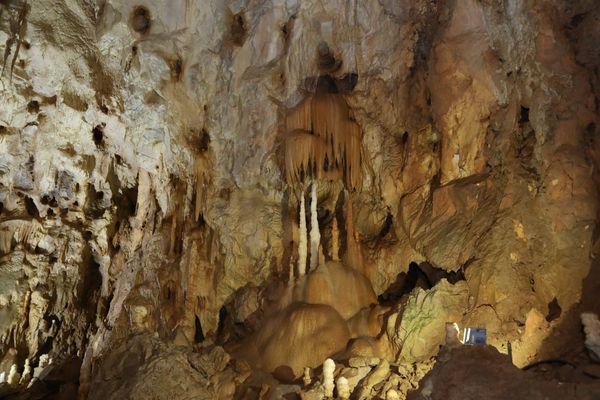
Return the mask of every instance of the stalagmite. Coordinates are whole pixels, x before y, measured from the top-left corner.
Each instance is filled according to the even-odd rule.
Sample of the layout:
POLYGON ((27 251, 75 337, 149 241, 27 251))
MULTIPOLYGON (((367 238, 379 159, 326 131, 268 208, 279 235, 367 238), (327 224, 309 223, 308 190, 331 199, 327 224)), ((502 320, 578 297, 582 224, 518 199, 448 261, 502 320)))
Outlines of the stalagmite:
POLYGON ((11 386, 15 386, 19 383, 20 377, 20 375, 17 370, 17 365, 13 364, 10 369, 10 371, 8 375, 7 383, 11 386))
POLYGON ((347 247, 344 262, 348 265, 357 270, 362 271, 363 264, 361 251, 357 233, 355 231, 353 217, 353 206, 351 197, 348 197, 346 219, 346 245, 347 247))
POLYGON ((299 215, 300 219, 299 228, 299 237, 298 260, 298 276, 301 277, 305 275, 306 271, 307 245, 307 229, 306 224, 305 207, 304 192, 303 189, 300 198, 300 210, 299 215))
POLYGON ((350 398, 350 392, 349 383, 346 377, 339 377, 336 382, 337 394, 339 399, 343 399, 345 400, 350 398))
POLYGON ((316 269, 319 263, 319 257, 320 235, 318 223, 317 212, 317 205, 316 184, 317 183, 313 182, 311 190, 311 220, 310 243, 310 248, 311 252, 310 261, 310 269, 312 270, 316 269))
POLYGON ((332 230, 331 247, 331 257, 333 261, 339 261, 339 230, 337 222, 337 218, 334 217, 333 220, 332 230))
POLYGON ((29 358, 25 360, 24 370, 19 383, 22 385, 24 385, 28 384, 31 379, 31 368, 29 358))
POLYGON ((387 391, 386 396, 386 400, 400 400, 400 396, 398 392, 396 390, 392 389, 391 389, 387 391))
POLYGON ((44 370, 50 363, 50 360, 48 354, 43 354, 39 357, 38 366, 34 368, 33 378, 39 378, 40 375, 44 370))
POLYGON ((332 359, 328 358, 323 365, 323 384, 325 391, 325 397, 333 397, 334 383, 334 376, 333 376, 335 368, 335 363, 332 359))
POLYGON ((310 369, 310 367, 305 367, 304 369, 303 382, 305 386, 307 386, 311 384, 310 369))

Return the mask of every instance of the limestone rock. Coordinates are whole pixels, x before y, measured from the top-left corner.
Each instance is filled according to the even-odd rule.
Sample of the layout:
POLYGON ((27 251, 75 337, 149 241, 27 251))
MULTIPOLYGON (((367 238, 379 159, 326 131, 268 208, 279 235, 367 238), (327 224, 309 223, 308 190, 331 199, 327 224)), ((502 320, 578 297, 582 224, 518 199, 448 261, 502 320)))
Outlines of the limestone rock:
POLYGON ((21 374, 18 372, 16 363, 15 365, 14 363, 11 367, 7 377, 6 381, 10 386, 14 386, 18 385, 21 377, 21 374))
POLYGON ((313 368, 321 365, 324 359, 344 349, 349 337, 349 333, 346 323, 332 307, 318 304, 293 303, 285 309, 266 321, 258 332, 239 348, 239 355, 254 363, 259 367, 271 372, 279 368, 282 374, 286 369, 292 377, 301 377, 306 366, 313 368))
POLYGON ((572 345, 574 334, 549 335, 549 330, 566 326, 578 333, 580 323, 569 317, 588 308, 578 304, 595 291, 581 281, 595 280, 600 173, 599 113, 600 9, 590 0, 527 2, 457 1, 329 1, 41 0, 0 0, 0 54, 4 54, 0 82, 0 375, 30 359, 35 381, 61 370, 64 358, 81 362, 80 379, 64 383, 64 393, 100 398, 112 393, 126 399, 188 394, 200 398, 231 397, 243 374, 226 367, 229 352, 192 353, 217 342, 233 348, 262 335, 251 359, 268 358, 265 369, 293 363, 293 376, 338 352, 384 359, 404 365, 397 391, 403 396, 429 366, 429 358, 443 341, 445 323, 487 327, 489 343, 501 349, 511 340, 518 365, 540 356, 555 358, 572 345), (287 282, 299 258, 299 182, 316 176, 318 204, 310 224, 320 230, 320 245, 348 265, 322 264, 275 301, 266 289, 275 282, 287 282), (459 283, 423 279, 426 289, 401 288, 389 310, 373 306, 378 296, 403 279, 412 263, 429 263, 439 274, 452 273, 459 283), (136 343, 150 334, 152 345, 136 343), (44 366, 43 357, 58 361, 44 366))
POLYGON ((325 392, 325 397, 333 397, 334 385, 334 379, 335 363, 332 359, 328 358, 323 364, 323 385, 325 392))
POLYGON ((297 385, 278 385, 268 392, 268 400, 274 400, 285 399, 286 396, 295 395, 300 392, 300 387, 297 385))
POLYGON ((367 366, 373 367, 378 365, 380 362, 379 358, 373 357, 353 357, 348 360, 349 366, 352 367, 357 368, 367 366))
POLYGON ((387 360, 382 360, 377 367, 373 369, 369 375, 364 379, 366 379, 361 388, 359 395, 359 399, 366 399, 371 398, 371 391, 373 387, 381 382, 389 376, 390 370, 390 366, 387 360))
POLYGON ((154 339, 143 336, 139 336, 131 341, 111 351, 96 379, 91 384, 89 399, 123 396, 134 399, 152 398, 161 399, 169 399, 175 397, 190 397, 202 399, 224 399, 231 398, 235 389, 235 374, 231 369, 227 369, 222 349, 216 348, 208 354, 190 358, 185 351, 165 345, 154 339), (165 380, 166 375, 171 378, 165 380))
POLYGON ((427 397, 433 400, 442 399, 459 399, 468 396, 478 396, 485 391, 488 399, 499 399, 525 397, 536 399, 550 399, 575 398, 584 399, 597 397, 600 392, 600 386, 596 383, 583 387, 575 389, 576 384, 544 380, 530 371, 522 371, 511 363, 508 357, 499 353, 492 346, 462 346, 448 351, 450 356, 446 361, 438 362, 428 375, 422 381, 418 390, 409 394, 408 399, 415 399, 427 397), (491 384, 491 378, 496 384, 491 384))
POLYGON ((598 316, 592 313, 582 313, 581 318, 584 328, 584 332, 586 336, 585 344, 589 352, 591 357, 596 361, 600 361, 600 321, 598 318, 598 316))
POLYGON ((399 394, 393 389, 391 389, 386 392, 386 396, 385 399, 388 400, 399 400, 401 399, 399 394))
POLYGON ((460 321, 463 315, 469 309, 469 289, 464 281, 452 285, 443 279, 433 288, 427 291, 419 289, 411 295, 401 315, 388 317, 386 331, 379 344, 383 351, 390 357, 394 354, 398 354, 398 361, 405 362, 425 361, 437 353, 439 346, 445 343, 445 324, 450 321, 460 321))
POLYGON ((350 392, 353 393, 358 384, 369 374, 372 369, 373 368, 366 366, 362 367, 354 368, 346 368, 342 370, 340 375, 347 379, 350 392))
POLYGON ((369 280, 361 273, 339 262, 328 262, 327 264, 320 266, 315 270, 310 272, 296 290, 295 297, 298 301, 303 301, 312 304, 324 304, 329 305, 336 309, 344 319, 349 319, 362 309, 369 306, 377 301, 369 280))
POLYGON ((336 386, 337 394, 340 399, 349 399, 351 394, 349 386, 348 381, 345 377, 342 376, 338 378, 336 382, 336 386))

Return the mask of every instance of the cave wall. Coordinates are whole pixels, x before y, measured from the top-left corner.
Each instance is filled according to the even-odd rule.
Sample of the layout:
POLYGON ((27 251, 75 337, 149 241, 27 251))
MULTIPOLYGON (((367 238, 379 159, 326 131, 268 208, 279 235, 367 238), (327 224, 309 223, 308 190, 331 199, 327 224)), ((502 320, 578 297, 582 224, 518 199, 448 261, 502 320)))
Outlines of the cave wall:
MULTIPOLYGON (((313 89, 306 79, 323 73, 317 61, 317 45, 324 40, 342 65, 330 75, 358 74, 356 86, 344 96, 362 132, 362 181, 349 193, 365 271, 379 295, 411 264, 424 261, 446 271, 463 271, 470 294, 462 324, 487 326, 491 342, 499 346, 512 339, 518 363, 535 357, 540 339, 527 336, 526 326, 560 322, 542 322, 555 298, 564 314, 577 302, 597 244, 598 70, 599 11, 592 1, 335 1, 257 1, 72 0, 28 2, 13 0, 0 3, 0 53, 6 54, 1 84, 0 150, 0 354, 16 347, 21 361, 46 353, 82 356, 87 364, 132 332, 157 331, 161 337, 194 339, 197 317, 205 334, 216 333, 220 310, 241 288, 258 287, 272 277, 286 277, 297 240, 297 199, 286 183, 279 156, 286 112, 299 104, 313 89)), ((325 185, 319 191, 331 210, 335 205, 325 185)))

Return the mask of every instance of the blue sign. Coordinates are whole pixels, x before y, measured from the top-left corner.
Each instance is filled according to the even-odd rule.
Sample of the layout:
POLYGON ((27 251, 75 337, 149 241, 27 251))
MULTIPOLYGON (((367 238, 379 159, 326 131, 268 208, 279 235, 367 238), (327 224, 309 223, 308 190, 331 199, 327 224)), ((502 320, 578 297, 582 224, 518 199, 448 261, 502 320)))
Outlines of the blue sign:
POLYGON ((486 328, 465 328, 463 344, 468 345, 486 345, 487 341, 486 328))

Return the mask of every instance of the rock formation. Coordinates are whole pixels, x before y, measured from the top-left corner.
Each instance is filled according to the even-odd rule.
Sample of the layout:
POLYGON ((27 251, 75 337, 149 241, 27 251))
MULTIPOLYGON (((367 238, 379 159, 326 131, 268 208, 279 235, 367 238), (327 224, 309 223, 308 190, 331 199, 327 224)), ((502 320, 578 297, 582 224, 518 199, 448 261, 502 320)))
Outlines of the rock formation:
MULTIPOLYGON (((321 366, 328 357, 335 361, 332 382, 345 378, 350 395, 358 398, 419 396, 459 398, 444 382, 471 380, 468 371, 487 371, 516 386, 531 386, 554 396, 570 390, 597 397, 594 366, 585 350, 580 314, 600 312, 599 282, 600 92, 600 9, 594 0, 497 1, 457 0, 301 1, 253 0, 0 0, 0 393, 1 398, 174 398, 268 398, 324 395, 321 366), (485 329, 488 347, 470 348, 453 341, 446 347, 446 324, 485 329), (552 395, 557 380, 569 384, 552 395), (573 369, 567 377, 550 375, 573 369)), ((488 382, 476 374, 475 396, 485 393, 488 382)), ((589 335, 594 321, 583 320, 589 335)))
POLYGON ((582 313, 581 318, 585 335, 585 343, 586 347, 590 353, 590 356, 595 360, 600 362, 600 321, 598 318, 598 316, 592 313, 582 313))

